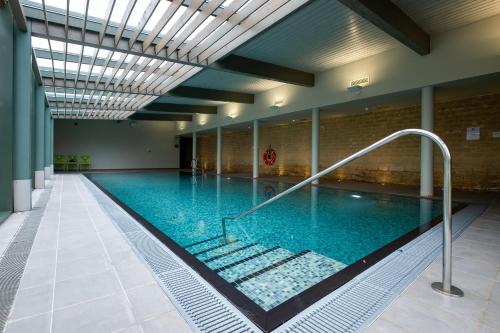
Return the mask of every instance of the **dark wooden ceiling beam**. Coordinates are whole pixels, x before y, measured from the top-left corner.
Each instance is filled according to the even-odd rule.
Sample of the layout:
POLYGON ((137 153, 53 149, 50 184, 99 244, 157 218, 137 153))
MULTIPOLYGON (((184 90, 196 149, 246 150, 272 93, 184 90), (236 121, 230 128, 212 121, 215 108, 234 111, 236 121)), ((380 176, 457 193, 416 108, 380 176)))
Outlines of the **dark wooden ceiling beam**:
POLYGON ((153 102, 147 106, 144 110, 147 111, 163 112, 168 113, 188 113, 193 114, 197 113, 206 114, 217 114, 217 106, 195 105, 180 104, 164 103, 155 103, 153 102))
POLYGON ((196 87, 184 86, 180 86, 168 92, 168 96, 172 96, 190 98, 208 100, 228 102, 232 102, 250 104, 254 104, 254 95, 252 94, 229 91, 221 90, 200 88, 196 87))
POLYGON ((275 81, 292 84, 310 87, 314 86, 314 74, 277 65, 239 56, 235 55, 230 55, 216 62, 211 67, 215 69, 238 73, 275 81))
POLYGON ((344 5, 405 45, 421 55, 425 55, 430 53, 430 36, 407 15, 390 0, 338 0, 344 5))
POLYGON ((141 120, 162 121, 192 121, 192 115, 187 115, 165 114, 155 114, 147 113, 137 112, 133 114, 127 119, 134 120, 141 120))

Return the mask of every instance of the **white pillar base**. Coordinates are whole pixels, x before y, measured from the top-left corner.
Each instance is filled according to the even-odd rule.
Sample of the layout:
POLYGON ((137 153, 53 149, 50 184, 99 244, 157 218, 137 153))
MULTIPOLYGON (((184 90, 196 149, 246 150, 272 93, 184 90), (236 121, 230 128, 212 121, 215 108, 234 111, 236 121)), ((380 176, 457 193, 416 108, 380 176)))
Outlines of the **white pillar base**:
POLYGON ((50 166, 46 166, 44 169, 44 175, 46 180, 50 179, 51 174, 51 170, 50 166))
POLYGON ((31 179, 26 179, 22 180, 14 180, 13 183, 14 211, 17 212, 27 211, 31 210, 32 206, 31 197, 32 188, 31 183, 31 179))
POLYGON ((53 163, 50 167, 50 176, 52 177, 54 174, 54 167, 53 163))
POLYGON ((35 189, 44 189, 45 187, 45 172, 42 170, 38 170, 36 171, 35 172, 35 189))

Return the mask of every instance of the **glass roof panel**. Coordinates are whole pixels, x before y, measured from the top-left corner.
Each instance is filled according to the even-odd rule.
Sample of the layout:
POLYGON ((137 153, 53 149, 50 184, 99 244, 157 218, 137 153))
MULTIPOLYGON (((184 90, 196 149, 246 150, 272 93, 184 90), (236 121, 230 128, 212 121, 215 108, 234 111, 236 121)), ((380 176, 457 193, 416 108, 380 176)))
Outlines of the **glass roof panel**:
POLYGON ((50 68, 48 69, 52 70, 52 61, 50 59, 38 58, 37 59, 37 63, 39 67, 46 68, 50 68))
POLYGON ((51 47, 53 51, 64 52, 64 47, 65 43, 63 42, 51 40, 49 40, 51 47))
POLYGON ((49 50, 49 44, 48 40, 44 38, 32 37, 31 36, 32 47, 37 48, 48 50, 49 50))
POLYGON ((86 7, 86 0, 70 0, 69 9, 70 7, 70 12, 73 12, 80 13, 84 14, 86 7))
POLYGON ((129 0, 116 0, 115 3, 110 19, 110 22, 119 23, 121 23, 123 17, 127 8, 129 0))
POLYGON ((95 54, 97 50, 96 48, 88 46, 84 46, 84 50, 83 54, 86 56, 91 56, 92 58, 95 54))
POLYGON ((175 38, 182 34, 185 29, 195 20, 197 16, 202 15, 198 12, 196 12, 182 27, 174 36, 173 38, 175 38))
POLYGON ((67 52, 69 53, 78 54, 78 56, 81 52, 82 46, 80 45, 69 43, 67 43, 67 52))
POLYGON ((127 26, 134 27, 132 28, 138 27, 139 23, 143 16, 151 0, 138 0, 136 3, 134 8, 127 23, 127 26))
MULTIPOLYGON (((103 19, 105 19, 105 15, 107 10, 108 4, 110 0, 89 0, 89 5, 88 16, 103 19)), ((125 0, 116 0, 117 4, 119 2, 125 2, 125 0)), ((84 14, 84 10, 80 13, 84 14)))
POLYGON ((170 5, 170 1, 160 1, 159 5, 157 7, 148 21, 146 25, 144 30, 146 31, 150 31, 154 29, 154 28, 159 22, 161 18, 170 5))
POLYGON ((166 34, 174 25, 177 21, 187 9, 186 7, 182 6, 180 6, 172 17, 160 33, 160 36, 162 36, 166 34))
POLYGON ((126 54, 119 52, 115 51, 113 54, 111 59, 114 61, 116 61, 120 59, 120 58, 126 54))
POLYGON ((207 25, 211 23, 214 19, 214 17, 213 16, 209 16, 196 30, 187 37, 187 41, 189 41, 191 40, 202 31, 206 28, 207 25))

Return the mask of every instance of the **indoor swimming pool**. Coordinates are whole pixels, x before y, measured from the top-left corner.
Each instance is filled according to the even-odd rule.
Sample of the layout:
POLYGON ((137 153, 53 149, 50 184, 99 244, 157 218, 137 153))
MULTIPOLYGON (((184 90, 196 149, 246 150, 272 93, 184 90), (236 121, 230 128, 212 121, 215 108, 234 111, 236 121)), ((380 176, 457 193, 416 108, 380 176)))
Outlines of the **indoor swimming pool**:
POLYGON ((307 306, 351 279, 387 255, 428 229, 439 220, 442 210, 441 201, 389 195, 339 190, 323 187, 306 187, 238 221, 227 221, 225 226, 221 219, 236 215, 288 188, 292 184, 270 181, 205 175, 196 177, 178 172, 131 172, 127 173, 94 173, 86 176, 136 218, 218 290, 233 302, 248 305, 248 311, 280 312, 288 306, 294 306, 292 313, 307 306))

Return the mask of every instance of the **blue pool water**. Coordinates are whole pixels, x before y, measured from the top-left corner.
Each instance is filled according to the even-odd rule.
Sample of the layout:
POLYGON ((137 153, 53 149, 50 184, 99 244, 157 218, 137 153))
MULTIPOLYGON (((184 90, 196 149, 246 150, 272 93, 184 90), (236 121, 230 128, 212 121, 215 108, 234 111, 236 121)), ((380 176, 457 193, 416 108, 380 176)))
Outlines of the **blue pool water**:
POLYGON ((207 176, 192 177, 188 174, 166 172, 162 173, 143 173, 91 174, 90 178, 105 189, 207 265, 266 310, 271 309, 297 294, 409 232, 427 223, 442 212, 441 202, 429 200, 387 195, 337 190, 320 187, 305 187, 239 221, 228 221, 227 226, 227 238, 222 241, 222 218, 237 215, 292 185, 277 182, 207 176), (278 262, 280 267, 271 267, 278 262))

